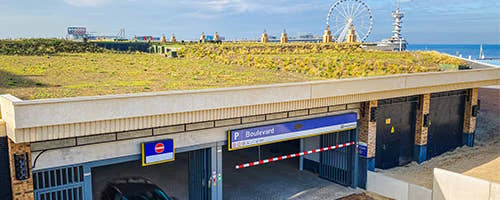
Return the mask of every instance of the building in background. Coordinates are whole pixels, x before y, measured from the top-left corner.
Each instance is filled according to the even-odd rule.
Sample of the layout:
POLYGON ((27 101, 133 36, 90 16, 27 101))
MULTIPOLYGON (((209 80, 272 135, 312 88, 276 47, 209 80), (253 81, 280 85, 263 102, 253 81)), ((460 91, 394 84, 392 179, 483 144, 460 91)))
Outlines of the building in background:
POLYGON ((87 29, 86 27, 82 27, 72 26, 67 28, 67 34, 72 38, 70 39, 79 40, 87 37, 87 29))

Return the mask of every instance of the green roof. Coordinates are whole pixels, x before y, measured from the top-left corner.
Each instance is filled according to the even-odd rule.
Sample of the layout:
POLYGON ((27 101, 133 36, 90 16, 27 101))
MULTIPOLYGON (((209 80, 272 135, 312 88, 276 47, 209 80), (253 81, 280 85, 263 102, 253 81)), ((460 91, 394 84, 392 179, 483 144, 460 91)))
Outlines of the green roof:
POLYGON ((159 54, 106 52, 98 53, 63 53, 47 56, 0 55, 0 94, 9 93, 22 99, 35 99, 132 93, 173 90, 182 90, 268 84, 317 80, 386 75, 391 74, 411 73, 457 69, 458 65, 465 64, 461 61, 435 52, 393 52, 367 51, 360 49, 359 45, 319 44, 308 44, 302 43, 281 45, 272 44, 243 43, 245 44, 224 44, 220 45, 210 44, 186 45, 179 50, 180 58, 172 59, 159 54))

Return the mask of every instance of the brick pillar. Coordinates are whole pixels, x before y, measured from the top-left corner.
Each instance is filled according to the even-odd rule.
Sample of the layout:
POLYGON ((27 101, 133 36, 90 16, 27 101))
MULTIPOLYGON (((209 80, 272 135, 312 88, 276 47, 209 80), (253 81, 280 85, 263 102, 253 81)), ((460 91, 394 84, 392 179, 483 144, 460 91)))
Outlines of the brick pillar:
POLYGON ((15 144, 12 140, 8 139, 9 156, 10 168, 11 180, 11 184, 13 200, 25 200, 34 199, 33 181, 31 167, 31 158, 30 143, 25 143, 15 144), (14 155, 25 155, 27 154, 28 156, 29 178, 21 181, 16 179, 15 165, 14 160, 14 155))
MULTIPOLYGON (((425 116, 429 114, 430 100, 430 94, 425 94, 420 96, 419 102, 419 106, 417 109, 416 123, 415 130, 415 135, 414 156, 414 160, 418 162, 419 163, 421 163, 425 161, 427 157, 427 142, 428 130, 428 126, 424 126, 424 124, 425 116)), ((430 125, 430 121, 428 118, 428 125, 430 125)))
POLYGON ((361 148, 366 147, 366 155, 360 155, 360 157, 366 159, 366 168, 371 171, 374 171, 375 167, 375 160, 376 138, 376 124, 375 119, 371 119, 370 112, 372 109, 377 107, 377 101, 365 102, 361 103, 361 110, 362 110, 360 118, 359 129, 359 140, 361 148))
MULTIPOLYGON (((476 116, 473 116, 473 108, 478 106, 478 88, 468 89, 465 105, 464 117, 463 134, 463 144, 472 147, 474 144, 474 140, 476 125, 476 116)), ((477 107, 476 110, 478 109, 477 107)))

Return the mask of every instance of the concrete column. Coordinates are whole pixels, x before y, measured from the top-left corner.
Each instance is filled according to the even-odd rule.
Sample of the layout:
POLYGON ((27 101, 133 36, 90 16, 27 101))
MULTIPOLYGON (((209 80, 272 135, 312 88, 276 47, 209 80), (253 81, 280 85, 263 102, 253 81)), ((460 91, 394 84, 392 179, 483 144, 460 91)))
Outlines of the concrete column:
MULTIPOLYGON (((299 170, 302 171, 303 171, 303 164, 304 160, 303 156, 300 156, 299 159, 299 170)), ((302 137, 300 140, 300 152, 303 152, 304 150, 304 140, 302 137)))
MULTIPOLYGON (((474 140, 476 125, 476 120, 477 116, 476 115, 475 117, 473 112, 475 107, 477 107, 478 103, 478 88, 468 89, 465 105, 464 117, 463 134, 463 144, 472 147, 474 144, 474 140)), ((477 111, 478 108, 476 108, 476 113, 477 111)))
POLYGON ((415 135, 414 156, 414 160, 420 163, 424 162, 426 160, 427 148, 428 125, 430 125, 430 120, 428 117, 429 113, 430 101, 430 94, 425 94, 420 96, 419 102, 419 106, 417 110, 416 122, 415 131, 415 135), (428 120, 427 126, 424 126, 425 116, 427 116, 428 120))
POLYGON ((12 196, 12 200, 25 200, 34 199, 33 179, 32 176, 31 156, 30 143, 25 143, 15 144, 12 140, 8 139, 9 158, 11 182, 12 196), (29 178, 25 180, 17 180, 16 177, 14 157, 16 155, 27 155, 27 163, 29 178))
MULTIPOLYGON (((211 180, 212 187, 211 192, 211 199, 216 200, 222 200, 223 196, 222 191, 223 187, 222 176, 222 153, 223 151, 222 146, 225 144, 222 142, 218 142, 215 146, 211 147, 211 162, 212 172, 214 172, 215 172, 215 185, 213 180, 211 180)), ((214 177, 210 177, 212 179, 214 178, 214 177)))
POLYGON ((88 165, 83 165, 84 180, 84 184, 83 191, 85 196, 88 197, 92 197, 92 180, 91 167, 87 164, 88 165))
POLYGON ((210 148, 211 156, 211 171, 209 179, 210 179, 209 184, 211 184, 211 199, 217 199, 217 188, 218 186, 216 177, 217 169, 217 159, 218 161, 217 154, 217 148, 216 146, 210 148))
POLYGON ((223 147, 224 143, 222 142, 218 142, 217 145, 217 186, 217 200, 222 200, 223 198, 223 176, 222 178, 223 170, 223 147))
MULTIPOLYGON (((374 171, 375 167, 375 161, 376 139, 376 123, 375 119, 372 119, 370 115, 371 110, 377 108, 378 103, 375 99, 375 101, 365 102, 361 103, 361 115, 359 121, 359 148, 366 148, 366 155, 360 154, 361 161, 366 160, 366 166, 367 170, 374 171)), ((363 166, 363 163, 359 164, 363 166)))

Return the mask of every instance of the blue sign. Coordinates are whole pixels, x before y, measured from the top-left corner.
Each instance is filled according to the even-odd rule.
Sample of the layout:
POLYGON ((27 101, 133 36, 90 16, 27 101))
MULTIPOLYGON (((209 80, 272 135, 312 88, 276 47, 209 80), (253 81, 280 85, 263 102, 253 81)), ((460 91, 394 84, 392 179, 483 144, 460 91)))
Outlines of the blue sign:
POLYGON ((362 142, 359 142, 358 145, 358 151, 359 155, 365 157, 366 159, 367 155, 367 144, 362 142))
POLYGON ((289 140, 336 132, 341 131, 355 129, 357 125, 357 113, 348 113, 346 114, 304 120, 264 126, 249 128, 232 130, 228 131, 228 147, 230 151, 240 149, 289 140))
POLYGON ((142 166, 145 166, 157 164, 173 161, 175 158, 174 142, 173 139, 166 139, 166 140, 144 143, 143 142, 141 146, 142 152, 142 166))

